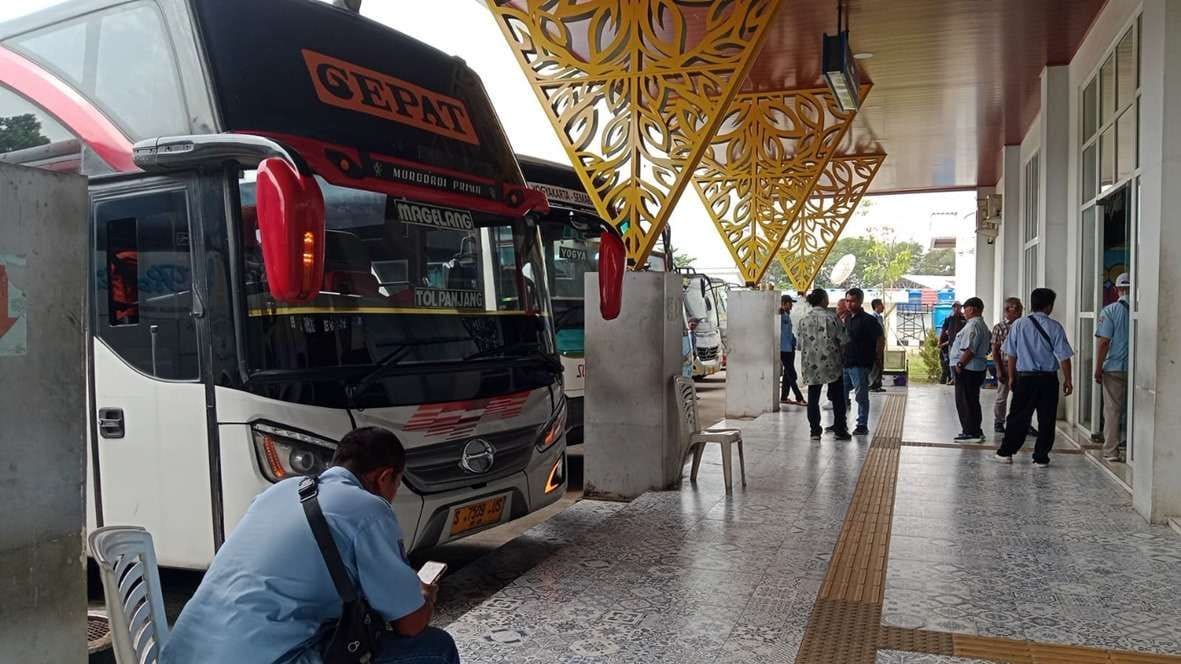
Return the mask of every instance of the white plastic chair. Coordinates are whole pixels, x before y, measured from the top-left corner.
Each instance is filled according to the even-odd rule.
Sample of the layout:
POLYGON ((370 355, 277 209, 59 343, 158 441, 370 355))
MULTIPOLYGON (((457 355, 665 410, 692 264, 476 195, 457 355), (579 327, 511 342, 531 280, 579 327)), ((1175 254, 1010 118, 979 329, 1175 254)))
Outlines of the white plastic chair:
POLYGON ((732 495, 732 447, 737 446, 742 484, 746 486, 744 455, 741 431, 737 429, 712 429, 700 430, 698 422, 696 403, 697 399, 695 385, 691 379, 683 376, 675 376, 674 387, 683 430, 688 433, 687 452, 693 455, 690 482, 696 482, 705 445, 711 443, 718 443, 722 452, 723 473, 726 495, 732 495))
POLYGON ((144 528, 129 526, 111 526, 98 529, 90 533, 88 540, 90 551, 100 571, 110 623, 110 630, 114 654, 117 664, 156 664, 169 635, 169 631, 153 542, 150 534, 144 528))

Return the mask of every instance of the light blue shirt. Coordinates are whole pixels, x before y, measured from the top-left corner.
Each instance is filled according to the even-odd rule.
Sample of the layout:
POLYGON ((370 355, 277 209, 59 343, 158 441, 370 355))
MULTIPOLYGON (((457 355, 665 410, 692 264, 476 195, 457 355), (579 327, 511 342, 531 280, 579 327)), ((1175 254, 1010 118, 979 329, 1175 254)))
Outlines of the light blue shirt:
POLYGON ((951 365, 955 366, 960 360, 964 351, 969 349, 973 354, 972 359, 964 365, 964 369, 971 371, 984 371, 987 366, 986 358, 991 348, 991 332, 981 317, 978 316, 969 320, 956 336, 951 346, 949 356, 951 365))
POLYGON ((1007 357, 1016 357, 1017 372, 1057 372, 1060 361, 1073 357, 1074 353, 1066 337, 1065 331, 1058 322, 1041 312, 1036 312, 1014 322, 1002 349, 1007 357), (1035 318, 1049 338, 1049 342, 1040 334, 1032 322, 1035 318))
MULTIPOLYGON (((214 662, 286 663, 317 664, 322 660, 313 649, 326 626, 340 617, 341 602, 313 536, 298 497, 299 477, 282 481, 260 494, 217 554, 206 576, 178 619, 160 659, 163 664, 202 664, 214 662)), ((388 502, 364 489, 351 471, 335 466, 322 473, 318 499, 349 575, 371 606, 390 622, 418 610, 424 602, 419 579, 404 558, 401 529, 388 502)))
POLYGON ((780 313, 781 323, 781 341, 780 348, 781 352, 795 352, 795 340, 793 330, 793 323, 788 313, 780 313))
POLYGON ((1100 314, 1094 336, 1106 338, 1111 341, 1109 350, 1102 368, 1106 371, 1115 372, 1128 372, 1128 356, 1129 324, 1130 312, 1126 301, 1122 299, 1105 307, 1100 314))

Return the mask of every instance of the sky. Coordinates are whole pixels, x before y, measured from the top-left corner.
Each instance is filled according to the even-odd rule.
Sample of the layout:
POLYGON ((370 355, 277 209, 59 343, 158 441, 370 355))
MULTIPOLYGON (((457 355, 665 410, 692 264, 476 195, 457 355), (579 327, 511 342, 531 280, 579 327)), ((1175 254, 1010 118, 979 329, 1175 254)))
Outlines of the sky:
MULTIPOLYGON (((491 15, 478 0, 433 0, 429 2, 412 2, 408 0, 365 0, 361 10, 363 14, 464 60, 482 79, 515 150, 520 153, 568 164, 567 156, 491 15)), ((976 206, 973 192, 952 192, 939 194, 896 195, 875 197, 866 214, 856 216, 846 230, 846 236, 864 235, 870 227, 892 226, 897 240, 914 240, 927 247, 934 225, 941 235, 956 235, 955 229, 946 229, 946 223, 932 223, 933 213, 952 212, 959 219, 976 206)), ((696 258, 695 268, 723 278, 736 273, 732 259, 692 185, 686 188, 671 217, 672 243, 675 249, 696 258)), ((0 21, 8 19, 64 0, 0 0, 0 21)))

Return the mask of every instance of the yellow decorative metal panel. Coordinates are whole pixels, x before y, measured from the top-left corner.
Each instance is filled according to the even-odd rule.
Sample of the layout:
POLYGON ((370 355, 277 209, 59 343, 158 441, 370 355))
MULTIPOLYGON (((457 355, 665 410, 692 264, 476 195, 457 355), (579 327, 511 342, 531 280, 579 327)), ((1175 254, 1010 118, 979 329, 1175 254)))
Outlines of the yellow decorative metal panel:
POLYGON ((840 145, 855 113, 842 111, 827 88, 739 94, 733 101, 694 176, 694 183, 746 283, 752 285, 758 283, 774 258, 787 231, 829 160, 840 145))
POLYGON ((599 212, 622 232, 629 256, 639 265, 645 261, 758 51, 780 0, 486 0, 599 212))
POLYGON ((798 291, 805 291, 811 286, 832 249, 877 173, 886 156, 885 154, 836 156, 829 161, 807 201, 783 242, 778 258, 789 280, 798 291))

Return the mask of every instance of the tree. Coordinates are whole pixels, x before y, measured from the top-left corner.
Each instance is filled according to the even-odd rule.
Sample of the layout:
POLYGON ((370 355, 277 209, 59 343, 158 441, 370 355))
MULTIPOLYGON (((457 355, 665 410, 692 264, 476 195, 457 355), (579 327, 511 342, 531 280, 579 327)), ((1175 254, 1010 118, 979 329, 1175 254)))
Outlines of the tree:
POLYGON ((916 262, 913 272, 917 274, 928 275, 953 276, 955 272, 955 253, 953 249, 937 249, 925 253, 916 262))
POLYGON ((0 153, 4 153, 27 148, 48 144, 50 140, 41 133, 41 124, 33 113, 10 116, 0 116, 0 153))
POLYGON ((673 249, 673 264, 675 268, 687 268, 692 267, 696 260, 696 257, 690 256, 677 249, 673 249))

